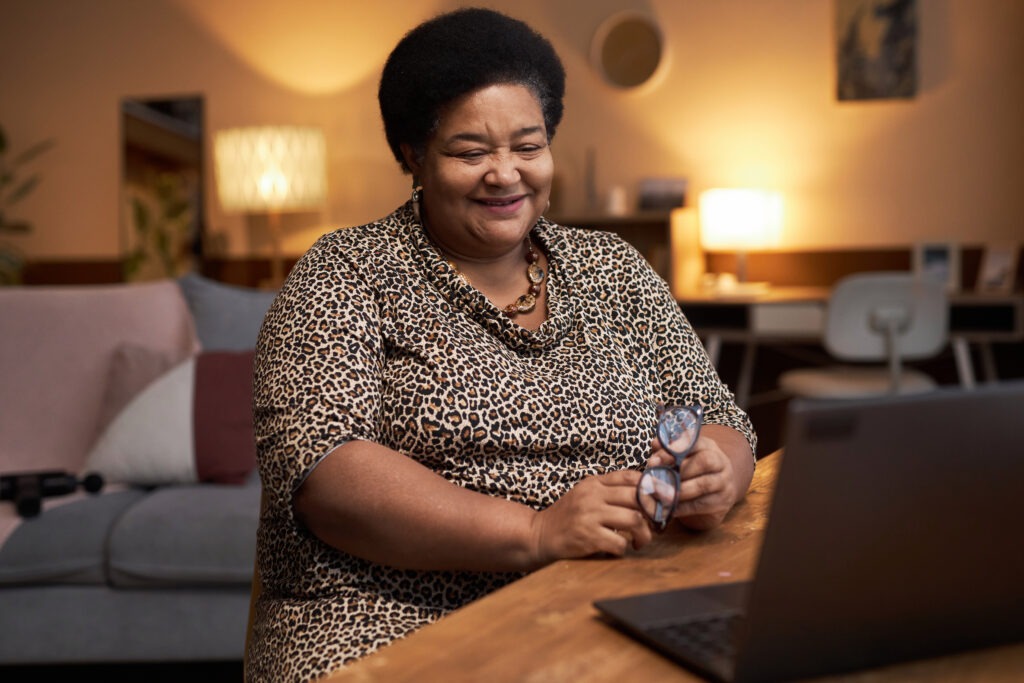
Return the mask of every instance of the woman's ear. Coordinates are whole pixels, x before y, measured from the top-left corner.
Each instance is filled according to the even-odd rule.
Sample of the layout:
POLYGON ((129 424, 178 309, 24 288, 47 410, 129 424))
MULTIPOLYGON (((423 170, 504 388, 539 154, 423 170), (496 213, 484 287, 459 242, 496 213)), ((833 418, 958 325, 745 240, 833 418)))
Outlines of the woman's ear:
POLYGON ((419 176, 420 165, 412 147, 406 143, 400 143, 400 150, 407 166, 412 172, 413 176, 419 176))

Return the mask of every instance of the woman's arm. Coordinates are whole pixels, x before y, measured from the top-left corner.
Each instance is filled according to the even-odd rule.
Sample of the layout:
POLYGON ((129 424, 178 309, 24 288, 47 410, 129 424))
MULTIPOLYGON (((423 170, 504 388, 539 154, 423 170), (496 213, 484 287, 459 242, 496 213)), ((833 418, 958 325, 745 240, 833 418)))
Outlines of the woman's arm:
POLYGON ((558 559, 605 553, 618 556, 625 554, 629 542, 616 531, 626 532, 636 549, 650 541, 651 532, 635 504, 635 489, 640 472, 624 470, 584 479, 554 504, 540 513, 527 506, 471 491, 453 484, 417 462, 397 452, 369 441, 349 441, 324 458, 300 487, 293 500, 297 517, 312 533, 335 548, 370 561, 395 567, 423 570, 530 571, 558 559))

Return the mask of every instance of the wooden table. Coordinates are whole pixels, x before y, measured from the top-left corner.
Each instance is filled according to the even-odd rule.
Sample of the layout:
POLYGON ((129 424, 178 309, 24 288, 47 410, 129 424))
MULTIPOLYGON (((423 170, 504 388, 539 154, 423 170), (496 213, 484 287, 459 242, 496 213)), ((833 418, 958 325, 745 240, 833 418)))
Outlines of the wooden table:
MULTIPOLYGON (((478 681, 488 683, 515 681, 525 683, 699 681, 697 677, 603 622, 592 604, 595 599, 709 583, 742 580, 752 576, 766 522, 780 453, 760 460, 749 493, 719 528, 699 534, 673 527, 641 551, 620 559, 571 560, 554 563, 327 677, 331 681, 446 682, 478 681)), ((1024 680, 1024 644, 903 664, 825 680, 882 683, 937 681, 1015 683, 1024 680)))

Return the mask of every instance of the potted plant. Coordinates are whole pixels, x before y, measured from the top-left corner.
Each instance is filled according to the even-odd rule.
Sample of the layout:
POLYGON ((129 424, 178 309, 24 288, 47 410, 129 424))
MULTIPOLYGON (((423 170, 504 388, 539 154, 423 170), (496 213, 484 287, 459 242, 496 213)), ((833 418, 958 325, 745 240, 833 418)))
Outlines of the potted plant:
POLYGON ((131 246, 125 256, 123 270, 126 279, 131 281, 171 277, 176 277, 190 270, 192 254, 190 249, 194 220, 194 187, 187 174, 165 171, 148 174, 145 183, 128 187, 132 234, 131 246))
POLYGON ((31 231, 31 224, 25 221, 11 218, 8 213, 10 208, 29 195, 37 187, 42 177, 37 173, 25 173, 25 167, 31 162, 53 146, 54 141, 50 139, 37 143, 19 154, 8 158, 8 141, 4 130, 0 126, 0 285, 20 284, 25 261, 24 257, 19 249, 4 238, 11 235, 25 234, 31 231))

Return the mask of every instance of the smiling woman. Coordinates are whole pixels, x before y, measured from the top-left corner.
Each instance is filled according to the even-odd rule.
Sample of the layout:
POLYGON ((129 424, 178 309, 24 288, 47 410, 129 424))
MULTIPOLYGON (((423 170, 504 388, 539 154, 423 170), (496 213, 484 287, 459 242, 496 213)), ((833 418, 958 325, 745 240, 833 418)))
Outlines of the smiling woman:
POLYGON ((246 666, 248 680, 308 680, 345 665, 551 561, 599 554, 620 556, 649 542, 653 533, 635 493, 644 466, 679 467, 654 436, 658 405, 700 405, 706 426, 678 472, 677 504, 657 522, 676 520, 696 528, 714 527, 744 494, 752 475, 755 438, 749 421, 718 377, 666 284, 628 243, 608 233, 563 227, 545 218, 554 170, 550 147, 563 113, 564 70, 550 43, 523 22, 490 10, 466 8, 436 17, 403 36, 384 66, 377 94, 388 144, 399 166, 412 176, 412 198, 383 219, 324 235, 295 265, 266 316, 257 349, 254 389, 255 430, 265 503, 257 549, 262 588, 256 598, 246 666))
POLYGON ((408 144, 402 146, 403 155, 420 188, 419 214, 428 234, 453 267, 469 279, 480 292, 524 326, 534 330, 544 321, 543 276, 531 275, 521 279, 523 259, 542 274, 547 259, 536 251, 527 235, 549 203, 553 166, 543 115, 536 97, 528 88, 518 85, 493 85, 471 93, 453 103, 422 155, 416 155, 408 144), (523 295, 524 281, 528 291, 523 295))

